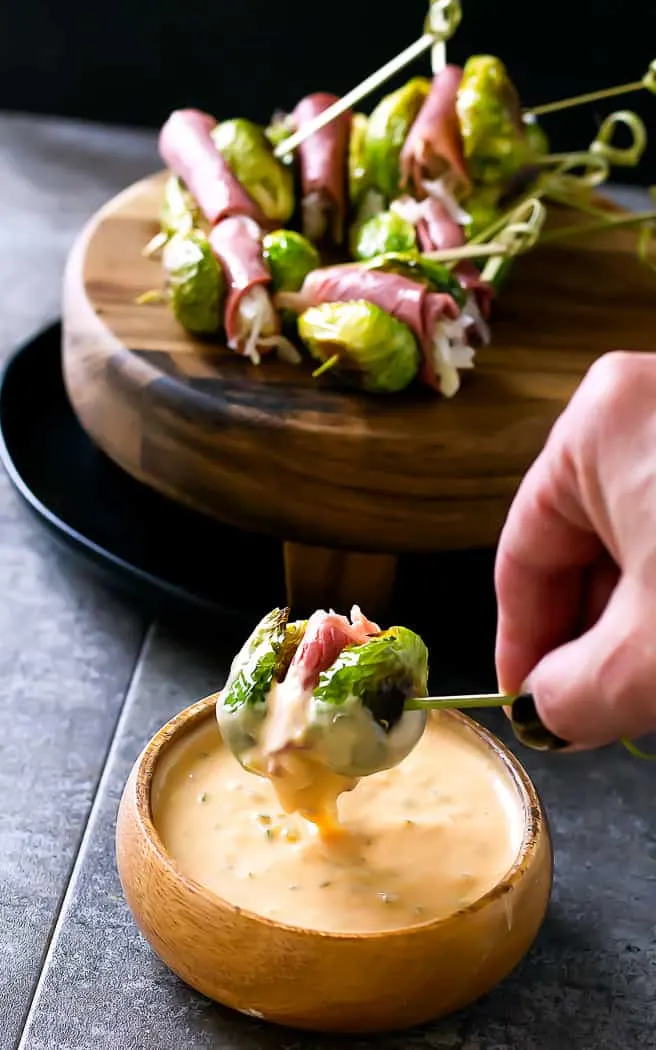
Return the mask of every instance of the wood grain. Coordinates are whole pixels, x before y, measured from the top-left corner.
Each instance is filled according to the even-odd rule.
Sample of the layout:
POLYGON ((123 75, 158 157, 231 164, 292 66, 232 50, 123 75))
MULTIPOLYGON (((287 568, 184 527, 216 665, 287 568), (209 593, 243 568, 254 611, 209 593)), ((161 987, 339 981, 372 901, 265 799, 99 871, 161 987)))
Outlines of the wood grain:
POLYGON ((461 714, 450 712, 446 717, 462 721, 479 742, 508 770, 524 819, 524 835, 518 858, 507 876, 479 901, 448 918, 417 927, 388 933, 342 935, 288 927, 236 908, 181 874, 166 851, 152 822, 151 797, 160 760, 176 742, 214 716, 215 694, 180 713, 153 738, 135 764, 121 799, 117 827, 117 863, 123 890, 138 927, 159 957, 185 982, 210 999, 268 1021, 299 1028, 346 1033, 371 1033, 410 1027, 455 1012, 487 992, 514 969, 529 948, 543 920, 551 892, 553 860, 549 831, 535 790, 517 759, 489 732, 461 714))
POLYGON ((258 369, 223 348, 189 337, 177 324, 166 305, 136 306, 136 296, 163 283, 160 264, 142 257, 142 247, 156 231, 162 175, 140 182, 109 203, 90 223, 70 255, 64 290, 64 376, 73 407, 90 436, 129 473, 169 496, 229 524, 296 543, 346 551, 396 554, 493 545, 522 476, 540 449, 551 426, 592 361, 605 351, 620 348, 648 351, 656 347, 655 277, 634 256, 635 233, 619 230, 540 249, 519 260, 494 310, 492 346, 479 352, 476 372, 466 375, 461 392, 450 402, 421 389, 389 398, 346 393, 312 378, 310 369, 268 360, 258 369))

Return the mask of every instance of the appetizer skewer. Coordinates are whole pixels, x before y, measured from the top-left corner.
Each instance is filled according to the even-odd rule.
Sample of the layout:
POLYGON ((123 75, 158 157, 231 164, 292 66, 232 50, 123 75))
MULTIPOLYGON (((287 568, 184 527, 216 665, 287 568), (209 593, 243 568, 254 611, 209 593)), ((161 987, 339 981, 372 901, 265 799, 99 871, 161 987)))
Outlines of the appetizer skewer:
MULTIPOLYGON (((542 751, 559 751, 569 746, 541 723, 532 695, 526 693, 515 696, 500 694, 428 697, 429 652, 420 636, 406 627, 396 626, 383 630, 354 606, 348 618, 332 611, 317 610, 307 620, 289 621, 289 609, 274 609, 261 620, 234 659, 227 680, 216 704, 216 716, 224 741, 244 768, 271 781, 286 812, 299 812, 326 834, 336 830, 338 795, 354 789, 360 779, 400 764, 423 736, 429 710, 506 707, 514 735, 523 746, 542 751)), ((636 757, 651 758, 629 741, 621 741, 636 757)))
MULTIPOLYGON (((144 251, 161 255, 166 284, 164 294, 181 326, 199 337, 223 338, 228 347, 255 364, 274 349, 287 362, 300 364, 305 356, 319 363, 312 374, 371 393, 397 394, 416 381, 449 398, 459 390, 462 372, 472 370, 477 350, 489 342, 491 309, 516 256, 540 243, 611 225, 641 226, 637 255, 646 262, 656 210, 636 216, 609 216, 592 195, 614 167, 638 164, 648 139, 642 120, 629 110, 610 114, 587 149, 571 154, 552 154, 537 116, 641 88, 656 92, 656 62, 639 82, 525 110, 503 61, 491 55, 474 55, 461 67, 446 62, 444 46, 462 19, 459 0, 433 0, 422 37, 340 99, 324 91, 307 96, 287 115, 277 115, 267 129, 241 118, 221 121, 194 109, 174 112, 161 130, 159 150, 170 173, 163 199, 160 232, 144 251), (433 77, 415 76, 382 99, 369 115, 354 109, 373 90, 430 48, 433 77), (588 225, 541 233, 550 202, 569 206, 596 220, 588 225), (615 145, 620 127, 631 134, 630 146, 615 145)), ((163 293, 146 292, 140 302, 160 301, 163 293)))

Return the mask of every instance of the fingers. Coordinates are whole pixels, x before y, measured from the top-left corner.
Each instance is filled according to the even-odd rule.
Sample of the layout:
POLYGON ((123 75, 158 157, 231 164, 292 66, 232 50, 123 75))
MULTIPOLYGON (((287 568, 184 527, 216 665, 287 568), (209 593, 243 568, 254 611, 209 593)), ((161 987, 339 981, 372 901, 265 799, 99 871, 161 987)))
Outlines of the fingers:
POLYGON ((581 624, 586 569, 595 562, 602 550, 601 543, 592 529, 580 504, 568 447, 569 422, 565 414, 556 426, 545 448, 525 477, 515 498, 499 541, 495 570, 495 583, 498 605, 496 660, 499 687, 503 692, 516 693, 535 664, 550 650, 573 636, 581 624))
POLYGON ((616 587, 603 613, 592 628, 579 638, 552 651, 539 662, 530 676, 530 685, 540 717, 548 729, 581 748, 600 747, 624 737, 634 738, 656 730, 656 595, 640 583, 625 577, 616 587))

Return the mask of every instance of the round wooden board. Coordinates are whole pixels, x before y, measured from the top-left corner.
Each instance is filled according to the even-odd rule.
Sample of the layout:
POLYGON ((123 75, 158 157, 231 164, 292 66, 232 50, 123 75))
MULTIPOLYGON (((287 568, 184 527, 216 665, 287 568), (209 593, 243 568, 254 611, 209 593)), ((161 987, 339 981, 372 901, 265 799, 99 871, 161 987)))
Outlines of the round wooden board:
POLYGON ((161 263, 144 258, 141 250, 157 230, 163 173, 132 186, 104 207, 86 227, 71 254, 66 272, 63 316, 65 385, 83 427, 105 452, 131 474, 164 493, 222 521, 290 541, 341 550, 393 554, 493 545, 523 474, 540 449, 551 426, 593 359, 610 349, 652 350, 656 345, 655 279, 635 256, 635 232, 620 230, 543 247, 520 259, 494 308, 492 346, 479 351, 476 371, 465 375, 460 394, 447 402, 422 389, 394 397, 345 393, 311 377, 311 367, 294 367, 269 358, 258 368, 225 349, 192 339, 177 324, 166 305, 135 305, 141 292, 162 286, 161 263))

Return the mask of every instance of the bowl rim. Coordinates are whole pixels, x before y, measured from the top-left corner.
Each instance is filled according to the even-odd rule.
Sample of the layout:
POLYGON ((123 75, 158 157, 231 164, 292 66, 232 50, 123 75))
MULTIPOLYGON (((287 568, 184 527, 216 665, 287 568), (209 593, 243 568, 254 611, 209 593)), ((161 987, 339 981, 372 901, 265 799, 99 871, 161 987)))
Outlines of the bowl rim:
POLYGON ((220 905, 234 916, 242 916, 270 929, 301 936, 353 942, 394 937, 418 936, 446 927, 456 920, 483 910, 512 890, 529 870, 546 835, 550 842, 548 825, 537 790, 520 761, 491 731, 460 711, 447 709, 439 714, 459 723, 493 753, 508 775, 521 808, 522 824, 522 837, 511 866, 492 888, 468 905, 440 918, 391 930, 346 932, 317 930, 273 920, 248 909, 234 904, 184 873, 166 848, 154 823, 151 805, 152 789, 158 763, 165 753, 186 733, 190 733, 213 715, 220 690, 202 698, 177 713, 154 734, 136 761, 134 770, 136 815, 149 846, 164 869, 184 890, 203 899, 208 906, 220 905))

